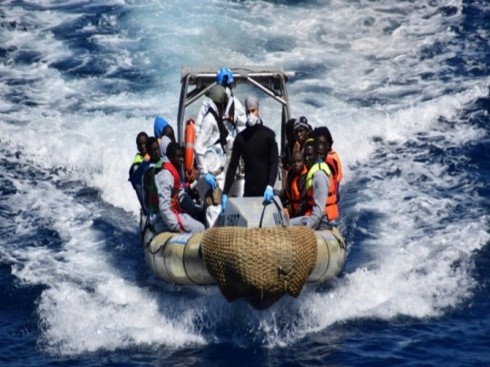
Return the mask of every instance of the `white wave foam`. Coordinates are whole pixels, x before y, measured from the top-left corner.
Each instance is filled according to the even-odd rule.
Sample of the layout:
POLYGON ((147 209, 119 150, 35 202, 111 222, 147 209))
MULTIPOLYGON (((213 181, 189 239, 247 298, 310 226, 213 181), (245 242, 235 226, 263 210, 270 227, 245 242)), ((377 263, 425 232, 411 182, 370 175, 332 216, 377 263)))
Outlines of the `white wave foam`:
POLYGON ((16 236, 23 239, 19 247, 9 243, 10 249, 2 246, 1 255, 13 265, 13 273, 22 283, 30 285, 39 284, 47 286, 40 297, 38 310, 43 334, 40 344, 54 354, 72 355, 104 349, 111 350, 137 345, 146 345, 152 348, 158 345, 172 349, 204 343, 204 339, 193 324, 194 314, 187 310, 187 300, 137 285, 122 272, 121 264, 113 263, 113 257, 109 251, 117 245, 114 240, 97 231, 93 224, 105 214, 100 209, 92 205, 86 206, 76 203, 72 197, 63 194, 47 181, 15 181, 18 193, 11 198, 12 207, 27 208, 16 217, 17 227, 16 236), (29 239, 41 227, 55 229, 60 237, 61 250, 55 239, 39 241, 29 239), (48 218, 46 224, 39 218, 48 218))
MULTIPOLYGON (((174 121, 179 89, 180 65, 277 64, 291 72, 290 97, 294 116, 305 115, 314 126, 328 124, 345 166, 344 194, 356 191, 356 198, 343 199, 345 218, 371 212, 370 226, 346 219, 346 232, 366 233, 362 240, 353 243, 349 260, 360 264, 325 293, 305 292, 298 301, 284 301, 269 311, 260 314, 241 304, 229 305, 216 295, 197 296, 191 301, 179 295, 166 298, 154 289, 140 288, 115 269, 105 248, 110 241, 91 226, 93 219, 107 215, 100 206, 79 204, 53 183, 32 184, 16 183, 23 194, 10 199, 11 208, 29 208, 36 214, 16 217, 18 237, 38 227, 39 217, 61 234, 61 250, 47 246, 2 249, 2 257, 14 263, 14 274, 28 284, 47 284, 40 300, 39 313, 43 323, 43 341, 56 352, 69 354, 157 343, 173 348, 208 342, 224 334, 239 343, 258 342, 268 346, 287 346, 308 333, 322 330, 339 321, 368 317, 388 319, 401 315, 419 318, 437 316, 471 296, 474 283, 470 273, 472 252, 488 243, 487 214, 483 214, 467 171, 449 172, 449 163, 432 159, 430 148, 448 149, 480 140, 486 133, 460 119, 461 111, 481 97, 487 97, 490 79, 452 72, 449 60, 468 51, 466 45, 456 38, 454 30, 464 18, 462 1, 447 2, 455 10, 446 16, 437 2, 404 3, 359 1, 354 4, 338 0, 324 3, 284 5, 267 2, 163 2, 154 0, 130 5, 116 1, 130 12, 105 19, 119 33, 91 35, 90 40, 98 51, 80 53, 51 32, 55 27, 68 24, 84 15, 58 10, 51 1, 41 3, 52 11, 26 11, 19 7, 5 7, 5 19, 18 22, 19 27, 4 27, 0 39, 4 48, 10 50, 1 66, 0 124, 4 148, 46 172, 62 167, 67 177, 53 175, 53 181, 78 180, 99 190, 103 201, 132 213, 136 229, 138 206, 126 175, 136 149, 134 140, 138 131, 152 132, 153 117, 158 114, 174 121), (100 75, 80 76, 72 71, 97 59, 106 63, 100 75), (40 55, 29 64, 15 63, 21 49, 40 55), (123 75, 132 72, 141 77, 142 92, 130 89, 132 84, 123 75), (53 64, 72 59, 77 62, 65 72, 54 69, 53 64), (293 320, 284 315, 289 311, 298 316, 293 320), (464 205, 475 203, 471 211, 464 205)), ((83 24, 83 33, 97 30, 96 24, 83 24)))

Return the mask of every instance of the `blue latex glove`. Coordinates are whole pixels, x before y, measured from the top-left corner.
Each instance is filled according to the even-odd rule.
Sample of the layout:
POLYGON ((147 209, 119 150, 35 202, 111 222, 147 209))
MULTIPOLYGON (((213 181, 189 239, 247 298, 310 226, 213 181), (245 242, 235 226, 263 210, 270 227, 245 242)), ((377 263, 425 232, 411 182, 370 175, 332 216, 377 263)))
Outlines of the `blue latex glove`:
POLYGON ((204 177, 206 181, 206 182, 211 189, 212 190, 214 191, 216 188, 216 181, 215 177, 211 174, 210 173, 206 173, 204 177))
POLYGON ((271 186, 267 186, 264 193, 264 199, 263 203, 266 204, 270 204, 268 203, 272 202, 274 195, 273 190, 271 186))
POLYGON ((221 215, 223 216, 225 211, 226 203, 227 205, 228 196, 225 194, 223 194, 221 198, 221 215))

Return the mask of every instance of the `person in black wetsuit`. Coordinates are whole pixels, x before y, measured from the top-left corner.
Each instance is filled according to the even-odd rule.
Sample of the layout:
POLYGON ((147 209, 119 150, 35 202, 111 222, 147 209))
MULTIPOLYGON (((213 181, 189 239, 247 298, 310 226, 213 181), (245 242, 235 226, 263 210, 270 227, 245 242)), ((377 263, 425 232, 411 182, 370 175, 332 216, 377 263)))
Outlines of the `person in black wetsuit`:
POLYGON ((221 213, 224 213, 229 191, 233 183, 236 171, 241 157, 243 158, 245 179, 244 196, 247 197, 264 195, 264 203, 268 203, 272 201, 273 197, 273 187, 278 175, 278 165, 279 161, 277 144, 274 131, 264 125, 260 117, 259 102, 257 98, 253 96, 249 96, 245 101, 245 105, 247 117, 247 127, 235 137, 232 153, 226 175, 222 199, 222 206, 221 213))

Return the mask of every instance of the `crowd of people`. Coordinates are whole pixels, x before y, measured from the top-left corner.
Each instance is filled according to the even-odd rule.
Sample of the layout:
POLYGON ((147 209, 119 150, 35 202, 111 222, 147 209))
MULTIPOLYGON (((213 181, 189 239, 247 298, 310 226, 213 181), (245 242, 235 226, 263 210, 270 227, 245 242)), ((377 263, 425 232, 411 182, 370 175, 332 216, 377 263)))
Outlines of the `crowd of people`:
POLYGON ((343 176, 340 156, 332 149, 333 141, 329 128, 323 126, 313 129, 305 116, 291 119, 285 125, 286 139, 285 154, 282 158, 282 189, 273 190, 279 173, 280 160, 274 131, 264 125, 260 112, 260 102, 256 96, 247 96, 243 105, 233 94, 233 74, 229 68, 220 68, 216 76, 216 84, 209 88, 195 121, 196 136, 194 145, 195 161, 192 183, 183 170, 184 148, 176 142, 173 128, 163 117, 156 117, 154 123, 154 136, 150 137, 144 131, 136 135, 137 152, 129 171, 129 179, 140 203, 145 223, 155 233, 165 232, 198 233, 216 225, 224 215, 229 196, 263 196, 263 205, 271 203, 276 195, 281 201, 290 224, 307 226, 315 230, 328 229, 335 225, 339 216, 338 201, 339 185, 343 176))

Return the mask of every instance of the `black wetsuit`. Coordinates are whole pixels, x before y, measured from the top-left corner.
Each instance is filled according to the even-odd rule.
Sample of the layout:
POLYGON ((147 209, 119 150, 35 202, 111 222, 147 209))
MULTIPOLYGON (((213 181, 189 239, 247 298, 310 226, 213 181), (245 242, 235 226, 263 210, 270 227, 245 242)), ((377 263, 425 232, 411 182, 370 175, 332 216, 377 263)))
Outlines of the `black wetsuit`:
POLYGON ((245 179, 244 196, 262 196, 267 185, 274 187, 278 173, 278 149, 275 137, 275 133, 268 127, 259 124, 252 127, 248 127, 238 134, 234 140, 232 154, 226 176, 223 194, 228 194, 233 182, 240 157, 242 157, 244 162, 245 179))

